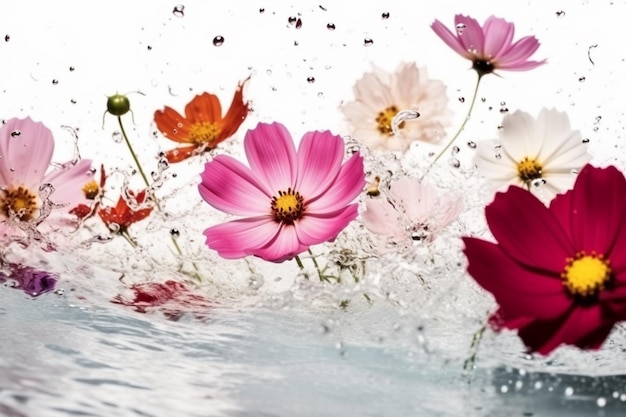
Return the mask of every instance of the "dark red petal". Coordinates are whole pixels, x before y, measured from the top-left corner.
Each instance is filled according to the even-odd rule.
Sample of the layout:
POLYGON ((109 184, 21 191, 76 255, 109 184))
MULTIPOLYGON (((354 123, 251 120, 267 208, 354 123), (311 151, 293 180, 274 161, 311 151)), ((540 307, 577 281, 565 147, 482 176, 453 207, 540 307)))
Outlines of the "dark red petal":
POLYGON ((465 247, 464 252, 469 261, 468 272, 481 286, 493 294, 505 316, 511 319, 522 317, 538 318, 546 320, 561 316, 570 308, 572 301, 566 294, 560 277, 541 274, 534 270, 525 269, 505 254, 498 245, 474 238, 463 237, 465 247))
POLYGON ((572 191, 569 190, 563 194, 559 194, 550 202, 549 209, 553 216, 560 224, 563 230, 571 242, 573 242, 573 238, 571 232, 572 227, 571 218, 572 191))
POLYGON ((602 254, 606 254, 612 246, 616 236, 616 230, 620 228, 625 211, 626 203, 626 180, 621 172, 612 166, 605 168, 597 168, 587 164, 578 175, 572 193, 572 205, 571 220, 573 241, 577 250, 583 250, 587 252, 595 251, 602 254))
POLYGON ((561 274, 566 264, 566 258, 573 256, 575 252, 564 230, 545 205, 529 192, 516 186, 512 186, 505 192, 497 193, 495 199, 485 210, 487 221, 492 233, 500 245, 503 251, 520 263, 530 268, 543 270, 556 274, 561 274))
POLYGON ((601 291, 598 297, 599 297, 600 302, 610 310, 614 316, 616 320, 626 320, 626 278, 620 275, 620 279, 615 287, 601 291))

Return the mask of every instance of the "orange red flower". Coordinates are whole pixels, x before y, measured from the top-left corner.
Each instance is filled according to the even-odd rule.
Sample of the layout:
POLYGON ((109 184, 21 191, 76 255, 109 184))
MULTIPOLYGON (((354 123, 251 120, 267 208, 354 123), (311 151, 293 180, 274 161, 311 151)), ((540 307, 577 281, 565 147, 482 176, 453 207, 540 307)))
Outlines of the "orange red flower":
POLYGON ((217 145, 233 135, 244 121, 250 109, 249 103, 243 101, 243 88, 249 77, 238 85, 227 113, 222 118, 222 110, 220 102, 217 96, 206 92, 193 98, 185 107, 185 117, 166 105, 163 110, 157 110, 153 116, 158 129, 166 138, 185 145, 166 152, 165 156, 170 163, 180 162, 199 152, 214 149, 217 145))
MULTIPOLYGON (((150 214, 154 207, 149 207, 136 210, 130 207, 125 199, 121 195, 115 207, 106 207, 97 211, 99 216, 108 227, 112 225, 118 225, 119 227, 118 232, 122 234, 126 232, 128 227, 133 224, 144 219, 150 214)), ((128 193, 130 196, 135 198, 138 204, 142 204, 145 201, 146 193, 145 189, 135 194, 135 193, 129 190, 128 193)))

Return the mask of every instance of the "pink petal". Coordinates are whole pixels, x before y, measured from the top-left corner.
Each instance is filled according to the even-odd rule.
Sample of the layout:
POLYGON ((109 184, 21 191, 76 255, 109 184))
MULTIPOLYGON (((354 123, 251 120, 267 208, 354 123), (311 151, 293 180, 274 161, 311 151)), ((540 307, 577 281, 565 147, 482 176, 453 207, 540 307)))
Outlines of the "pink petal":
POLYGON ((626 180, 621 172, 612 166, 605 168, 596 168, 587 164, 578 175, 572 194, 571 217, 572 236, 577 250, 583 250, 588 253, 593 251, 607 255, 616 237, 616 232, 620 227, 626 213, 626 180))
POLYGON ((471 55, 482 55, 484 47, 484 37, 483 30, 479 23, 475 19, 468 16, 456 15, 455 18, 455 24, 457 28, 461 25, 465 25, 465 27, 458 35, 458 37, 463 46, 465 51, 469 51, 471 55))
POLYGON ((469 261, 468 272, 476 281, 481 286, 492 293, 506 316, 511 318, 528 317, 544 319, 552 319, 560 316, 570 308, 572 301, 565 292, 562 281, 558 276, 541 274, 535 269, 526 269, 507 256, 498 245, 474 238, 464 237, 465 248, 464 252, 469 261))
POLYGON ((259 123, 256 128, 248 131, 244 140, 244 147, 252 172, 272 195, 277 195, 279 191, 285 191, 289 188, 293 188, 297 177, 297 156, 294 143, 289 132, 282 124, 275 122, 271 124, 259 123))
MULTIPOLYGON (((501 52, 501 54, 497 60, 497 67, 503 69, 511 70, 518 69, 519 66, 524 64, 530 56, 534 54, 540 45, 537 39, 533 36, 526 36, 516 42, 506 50, 501 52)), ((545 60, 538 64, 539 65, 545 61, 545 60)))
POLYGON ((280 225, 269 216, 263 216, 236 220, 220 224, 209 228, 204 231, 206 238, 206 244, 212 249, 217 251, 220 256, 229 259, 235 259, 244 257, 253 254, 255 250, 265 245, 275 237, 279 231, 280 225))
POLYGON ((82 188, 88 183, 93 180, 94 173, 91 169, 91 160, 82 159, 76 165, 63 169, 57 169, 51 172, 42 179, 42 184, 50 183, 55 189, 54 193, 50 195, 50 200, 58 204, 67 204, 69 210, 82 203, 89 203, 82 188))
POLYGON ((503 66, 499 64, 496 64, 498 68, 503 69, 509 71, 525 71, 533 69, 538 67, 546 63, 548 61, 544 59, 545 60, 539 61, 526 61, 522 63, 517 64, 513 67, 514 66, 503 66))
POLYGON ((207 203, 221 211, 231 214, 246 216, 254 216, 271 213, 271 197, 261 184, 256 179, 251 171, 238 161, 228 156, 219 155, 205 165, 205 169, 201 176, 202 181, 198 186, 200 194, 207 203))
POLYGON ((271 262, 279 263, 291 259, 297 255, 308 249, 308 245, 303 244, 299 241, 295 225, 281 225, 280 229, 273 239, 261 248, 256 248, 250 252, 254 255, 271 262))
POLYGON ((334 240, 341 231, 353 220, 358 216, 358 207, 356 203, 343 208, 337 212, 319 215, 315 214, 311 215, 306 215, 298 221, 295 227, 298 239, 301 244, 308 246, 334 240))
POLYGON ((0 127, 0 157, 2 162, 0 166, 0 186, 22 185, 30 189, 37 189, 49 166, 54 148, 54 142, 51 131, 40 122, 35 122, 29 117, 25 119, 12 118, 0 127))
POLYGON ((438 20, 435 20, 431 26, 433 30, 447 45, 459 54, 465 58, 472 59, 472 55, 466 50, 461 42, 454 33, 449 30, 445 25, 438 20))
POLYGON ((497 193, 494 201, 485 209, 488 225, 495 238, 501 246, 503 251, 520 263, 530 268, 547 271, 557 276, 561 274, 566 264, 566 259, 576 253, 563 229, 543 203, 527 191, 519 187, 511 186, 506 193, 497 193))
POLYGON ((326 190, 336 178, 340 170, 344 152, 344 143, 340 136, 332 135, 329 131, 314 131, 305 134, 299 146, 298 153, 298 167, 297 182, 295 188, 308 200, 313 200, 326 190))
POLYGON ((388 202, 384 199, 368 199, 366 202, 366 209, 361 216, 365 227, 373 233, 383 236, 392 236, 402 232, 401 228, 399 226, 401 223, 401 218, 399 212, 388 202))
POLYGON ((427 220, 433 216, 433 209, 437 201, 437 194, 434 188, 423 184, 417 179, 405 177, 397 180, 391 185, 391 189, 390 196, 394 203, 398 209, 405 212, 409 220, 413 223, 421 222, 427 220))
POLYGON ((306 209, 308 213, 327 213, 336 211, 342 208, 354 200, 361 192, 365 185, 365 176, 363 164, 363 157, 357 152, 347 161, 343 165, 335 180, 327 190, 315 200, 304 202, 308 205, 306 209))
POLYGON ((490 16, 486 21, 483 27, 484 35, 484 51, 485 57, 490 59, 498 57, 501 53, 503 51, 510 46, 514 37, 515 25, 503 19, 494 16, 490 16))

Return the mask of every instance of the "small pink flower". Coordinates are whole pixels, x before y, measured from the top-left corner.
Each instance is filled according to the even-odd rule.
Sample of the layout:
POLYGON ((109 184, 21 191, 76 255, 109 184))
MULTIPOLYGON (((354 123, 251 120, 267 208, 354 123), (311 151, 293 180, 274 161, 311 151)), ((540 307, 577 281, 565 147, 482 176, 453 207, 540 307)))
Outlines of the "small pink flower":
POLYGON ((462 199, 449 196, 438 196, 437 191, 433 187, 421 184, 419 180, 411 178, 403 178, 393 182, 386 196, 366 200, 366 210, 362 215, 365 227, 376 234, 387 238, 387 242, 396 245, 405 245, 412 241, 422 241, 431 242, 439 232, 453 221, 460 214, 462 207, 462 199))
POLYGON ((538 48, 540 44, 534 36, 526 36, 513 43, 515 25, 503 19, 491 16, 487 19, 482 27, 474 18, 457 14, 455 18, 456 35, 442 24, 438 19, 430 26, 443 41, 460 55, 472 61, 472 67, 480 76, 491 73, 498 69, 514 71, 523 71, 532 69, 545 63, 545 59, 541 61, 534 61, 528 60, 538 48))
POLYGON ((12 118, 0 127, 0 219, 3 235, 15 228, 10 225, 12 224, 22 229, 21 224, 29 223, 36 225, 47 219, 56 220, 70 220, 69 210, 79 204, 88 202, 82 189, 93 177, 90 160, 81 160, 74 165, 66 164, 61 168, 57 168, 46 174, 49 168, 54 148, 54 142, 51 131, 40 122, 34 122, 31 118, 22 119, 12 118))
POLYGON ((208 228, 205 232, 207 245, 218 252, 222 257, 233 259, 253 255, 275 263, 292 258, 315 244, 333 240, 357 215, 357 204, 350 204, 361 192, 365 184, 363 158, 357 153, 343 164, 344 144, 342 138, 327 131, 314 131, 304 134, 297 152, 290 133, 281 123, 265 124, 260 122, 256 128, 247 132, 244 142, 245 152, 250 165, 250 169, 229 156, 220 155, 205 165, 199 190, 202 197, 212 206, 227 213, 246 217, 208 228))

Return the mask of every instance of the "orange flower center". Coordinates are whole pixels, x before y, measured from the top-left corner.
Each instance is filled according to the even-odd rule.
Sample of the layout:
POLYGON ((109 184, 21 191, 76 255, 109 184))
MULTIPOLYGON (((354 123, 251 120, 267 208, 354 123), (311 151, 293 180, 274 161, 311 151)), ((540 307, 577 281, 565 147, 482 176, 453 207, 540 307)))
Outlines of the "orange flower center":
POLYGON ((521 161, 517 165, 518 176, 524 184, 528 185, 534 180, 542 178, 542 166, 534 159, 526 157, 521 161))
MULTIPOLYGON (((389 136, 393 135, 392 121, 399 111, 396 105, 393 105, 389 107, 378 113, 377 118, 376 116, 377 129, 381 134, 389 136)), ((405 123, 401 122, 398 126, 400 129, 404 127, 405 123)))
POLYGON ((277 196, 273 196, 271 203, 271 207, 275 220, 287 224, 293 224, 294 222, 302 217, 304 210, 303 197, 297 192, 290 188, 286 191, 279 191, 277 196))
POLYGON ((190 141, 197 144, 202 144, 209 143, 213 141, 217 138, 221 131, 221 127, 217 123, 209 122, 197 122, 190 127, 189 132, 190 141))
POLYGON ((592 252, 589 256, 584 252, 580 252, 573 258, 567 258, 567 263, 561 276, 564 280, 563 284, 571 295, 585 299, 596 296, 602 290, 610 280, 611 274, 610 262, 603 255, 592 252))
POLYGON ((98 194, 99 190, 99 187, 95 180, 92 180, 87 183, 83 186, 82 190, 84 193, 86 198, 91 200, 95 199, 98 194))
POLYGON ((22 221, 28 221, 32 219, 37 208, 37 197, 30 191, 21 186, 15 189, 4 190, 4 195, 0 197, 0 208, 7 217, 10 217, 12 212, 16 217, 16 218, 22 221))

